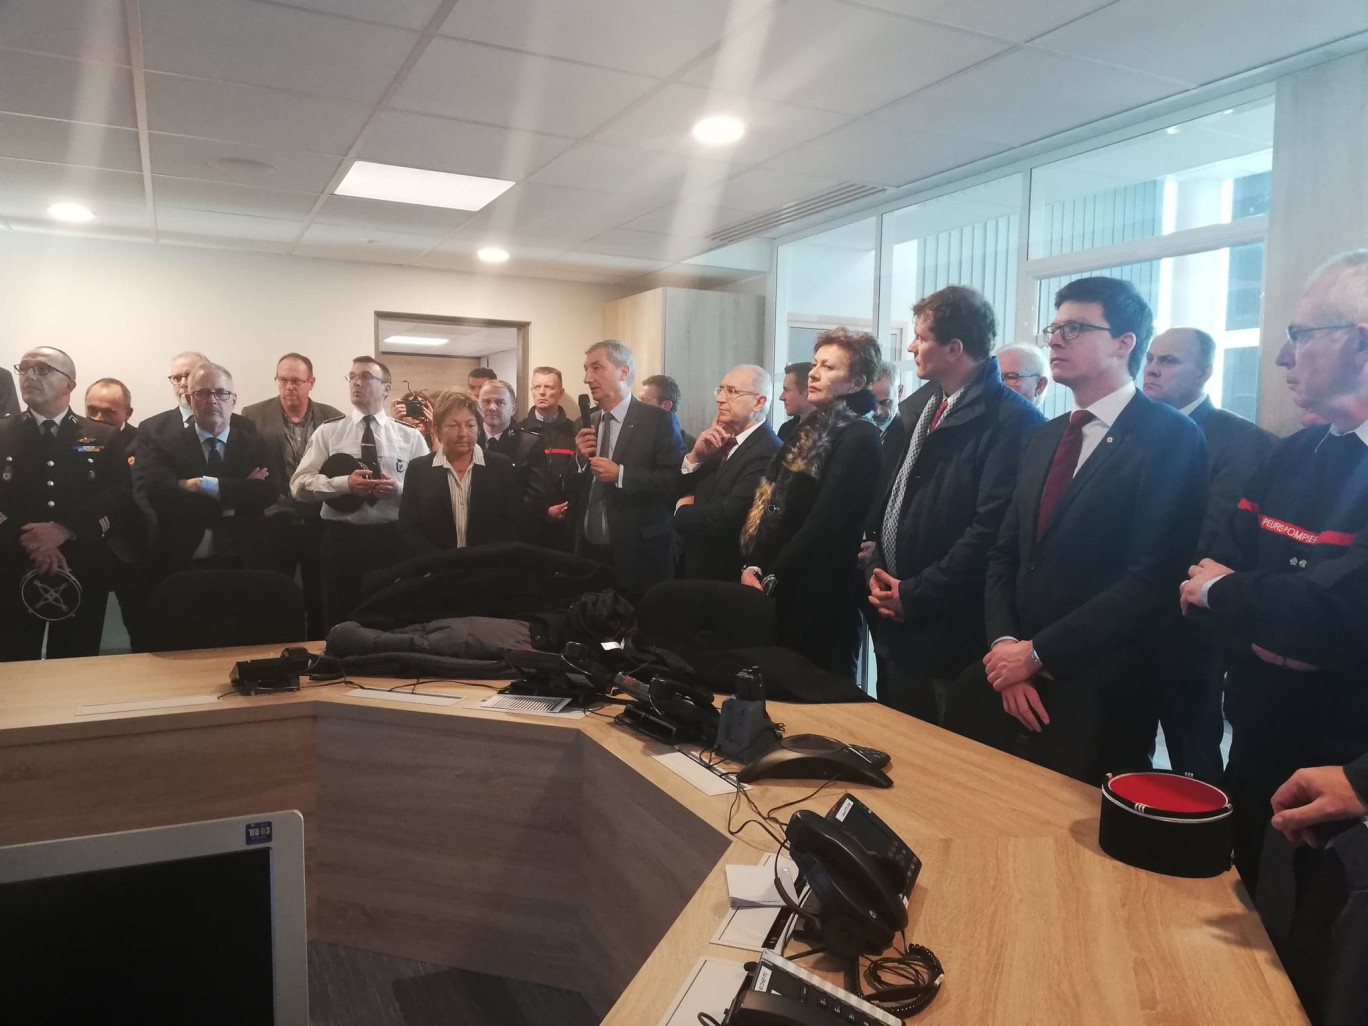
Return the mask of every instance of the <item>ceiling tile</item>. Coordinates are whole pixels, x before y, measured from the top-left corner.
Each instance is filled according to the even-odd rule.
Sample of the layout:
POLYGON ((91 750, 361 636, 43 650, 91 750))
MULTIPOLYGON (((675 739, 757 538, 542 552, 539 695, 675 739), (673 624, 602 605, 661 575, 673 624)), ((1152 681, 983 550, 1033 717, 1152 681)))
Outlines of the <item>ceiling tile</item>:
POLYGON ((721 180, 737 170, 735 165, 709 159, 616 146, 593 142, 583 142, 553 160, 528 180, 534 183, 644 195, 660 200, 677 198, 682 192, 696 190, 721 180))
POLYGON ((148 72, 147 79, 149 129, 153 131, 220 139, 286 149, 302 149, 320 153, 345 154, 365 123, 372 108, 356 103, 328 100, 294 93, 148 72))
POLYGON ((473 217, 453 234, 458 238, 479 240, 508 247, 518 241, 535 246, 566 248, 650 211, 659 203, 646 197, 524 183, 509 190, 473 217))
POLYGON ((849 121, 851 117, 829 111, 780 103, 675 82, 632 107, 596 134, 596 139, 643 148, 700 155, 742 164, 758 163, 849 121), (746 134, 736 143, 713 147, 702 146, 691 136, 692 127, 701 117, 720 114, 736 117, 746 124, 746 134))
POLYGON ((461 0, 440 32, 445 35, 659 77, 669 74, 719 41, 728 29, 744 24, 773 0, 596 0, 592 3, 566 3, 561 0, 461 0))
POLYGON ((1114 0, 1032 0, 1028 4, 1009 0, 882 0, 860 0, 868 5, 1017 42, 1023 42, 1114 2, 1114 0))
POLYGON ((1368 5, 1361 0, 1320 0, 1312 5, 1279 0, 1201 0, 1200 4, 1177 0, 1122 0, 1035 41, 1036 45, 1071 55, 1081 55, 1194 84, 1207 83, 1351 34, 1368 31, 1368 5))
POLYGON ((850 114, 863 114, 1005 49, 1006 42, 831 0, 791 0, 769 17, 760 17, 748 28, 728 38, 716 55, 684 74, 685 81, 722 90, 850 114))
POLYGON ((292 192, 161 176, 153 176, 154 199, 159 212, 168 207, 303 220, 312 209, 317 197, 312 193, 292 192))
POLYGON ((590 239, 576 247, 577 252, 617 255, 656 261, 675 262, 691 257, 715 247, 715 242, 702 238, 672 237, 655 233, 620 229, 614 229, 590 239))
POLYGON ((656 81, 647 77, 512 52, 445 37, 433 41, 394 98, 393 108, 575 137, 590 132, 651 88, 656 81))
POLYGON ((127 65, 129 60, 123 5, 106 0, 41 0, 41 2, 0 4, 0 46, 103 62, 127 65))
POLYGON ((0 156, 126 171, 141 172, 141 158, 136 130, 84 124, 53 119, 0 114, 0 156))
POLYGON ((186 246, 224 250, 243 250, 284 255, 290 252, 292 244, 288 241, 270 241, 250 239, 230 239, 218 236, 189 233, 158 231, 158 242, 186 246))
POLYGON ((273 242, 290 242, 296 238, 303 226, 302 220, 288 220, 206 211, 159 207, 157 211, 157 223, 159 231, 234 239, 273 242))
POLYGON ((83 203, 98 212, 98 205, 103 202, 139 204, 145 202, 145 191, 141 174, 12 159, 0 159, 0 190, 34 194, 46 197, 44 205, 61 200, 83 203))
POLYGON ((154 174, 283 190, 322 193, 341 166, 341 158, 288 149, 270 149, 242 143, 205 139, 152 132, 149 137, 151 163, 154 174), (250 161, 270 166, 260 168, 233 163, 237 161, 250 161))
POLYGON ((871 118, 887 124, 889 132, 905 139, 913 148, 923 130, 953 124, 958 132, 1012 146, 1035 140, 1183 91, 1182 83, 1082 59, 1071 59, 1067 75, 1060 74, 1058 59, 1045 52, 1028 47, 1006 53, 945 83, 937 84, 876 112, 871 118))
POLYGON ((573 142, 568 138, 404 112, 384 111, 379 114, 368 128, 359 159, 478 176, 520 181, 567 149, 573 142))
POLYGON ((624 224, 625 229, 692 238, 706 237, 724 227, 749 219, 753 215, 748 211, 722 207, 711 204, 682 202, 667 205, 624 224))
POLYGON ((125 67, 6 50, 0 52, 0 111, 125 127, 136 127, 131 72, 125 67))
POLYGON ((377 103, 418 40, 414 32, 245 0, 141 0, 144 59, 146 69, 274 88, 295 90, 333 98, 377 103))
POLYGON ((818 177, 803 173, 760 167, 744 171, 722 182, 682 197, 685 201, 707 203, 748 212, 752 214, 771 210, 791 202, 811 197, 842 184, 842 180, 818 177))
POLYGON ((52 230, 75 235, 96 234, 108 229, 150 229, 150 219, 144 202, 123 203, 111 201, 99 203, 95 206, 96 219, 83 225, 70 225, 54 221, 46 215, 47 207, 54 201, 52 196, 25 191, 9 191, 4 179, 0 176, 0 216, 16 227, 22 222, 30 222, 34 230, 52 230))
POLYGON ((882 123, 867 119, 861 119, 820 139, 797 148, 772 162, 780 170, 799 170, 842 180, 898 187, 988 156, 1003 149, 1000 144, 921 129, 915 133, 899 132, 882 123))
POLYGON ((413 30, 422 30, 427 26, 441 4, 441 0, 386 0, 382 3, 371 0, 283 0, 285 5, 371 21, 413 30))
POLYGON ((315 220, 321 223, 359 228, 444 236, 471 219, 474 212, 345 196, 332 195, 325 200, 315 220))
POLYGON ((441 236, 374 230, 362 233, 353 228, 316 222, 310 225, 304 236, 292 251, 298 255, 317 256, 352 260, 408 263, 413 261, 441 241, 441 236))

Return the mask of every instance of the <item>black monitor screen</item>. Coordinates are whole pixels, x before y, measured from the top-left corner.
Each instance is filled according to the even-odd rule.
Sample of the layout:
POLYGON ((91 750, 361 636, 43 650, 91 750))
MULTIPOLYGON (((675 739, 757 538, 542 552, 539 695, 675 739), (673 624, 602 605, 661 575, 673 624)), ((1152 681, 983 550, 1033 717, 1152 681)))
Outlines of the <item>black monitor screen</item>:
POLYGON ((199 1026, 270 1026, 274 1019, 270 849, 259 849, 0 884, 0 1019, 7 1025, 89 1023, 192 1024, 199 1026))

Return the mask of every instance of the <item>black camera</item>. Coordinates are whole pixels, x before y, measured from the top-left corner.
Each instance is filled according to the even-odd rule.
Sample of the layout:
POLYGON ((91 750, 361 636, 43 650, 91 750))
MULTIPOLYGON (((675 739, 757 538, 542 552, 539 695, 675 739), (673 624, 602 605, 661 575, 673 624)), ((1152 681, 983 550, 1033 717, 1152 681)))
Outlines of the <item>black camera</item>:
POLYGON ((422 394, 411 389, 411 385, 406 379, 405 384, 408 390, 400 401, 403 407, 405 416, 414 420, 422 420, 425 414, 422 394))

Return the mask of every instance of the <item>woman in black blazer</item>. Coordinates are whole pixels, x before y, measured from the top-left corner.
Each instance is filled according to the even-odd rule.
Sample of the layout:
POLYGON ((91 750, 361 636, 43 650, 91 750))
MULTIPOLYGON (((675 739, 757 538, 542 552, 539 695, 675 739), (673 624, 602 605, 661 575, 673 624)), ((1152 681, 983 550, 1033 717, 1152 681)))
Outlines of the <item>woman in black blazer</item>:
POLYGON ((853 677, 858 638, 857 563, 864 521, 876 487, 880 464, 880 431, 868 417, 876 405, 870 387, 882 359, 877 342, 870 335, 837 328, 823 333, 817 340, 808 381, 808 400, 814 407, 772 462, 761 481, 742 532, 741 547, 747 566, 740 581, 764 591, 776 600, 780 641, 833 672, 853 677))
POLYGON ((433 414, 434 433, 439 447, 436 452, 412 461, 406 471, 399 515, 399 527, 411 551, 417 554, 504 541, 517 541, 522 512, 518 474, 507 457, 481 449, 482 418, 478 402, 465 391, 450 391, 439 396, 433 414))

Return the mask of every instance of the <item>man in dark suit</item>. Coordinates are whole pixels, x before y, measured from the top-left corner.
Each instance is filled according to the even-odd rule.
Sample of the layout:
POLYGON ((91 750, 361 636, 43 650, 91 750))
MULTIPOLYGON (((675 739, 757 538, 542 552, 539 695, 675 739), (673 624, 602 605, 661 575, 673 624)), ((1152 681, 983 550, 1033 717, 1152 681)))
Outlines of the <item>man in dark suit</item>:
POLYGON ((538 436, 542 459, 533 463, 529 483, 530 524, 528 540, 544 547, 567 551, 571 548, 572 534, 569 516, 569 495, 571 487, 576 480, 574 438, 579 425, 568 417, 560 405, 565 394, 562 372, 553 366, 534 367, 531 377, 532 410, 518 425, 523 432, 538 436))
MULTIPOLYGON (((187 395, 190 375, 198 365, 209 362, 209 358, 198 351, 185 351, 175 355, 169 363, 167 378, 176 401, 176 406, 171 409, 143 418, 139 425, 140 433, 146 437, 166 430, 175 433, 190 421, 192 413, 187 395)), ((137 476, 135 463, 135 486, 137 476)))
POLYGON ((632 399, 631 390, 635 373, 634 359, 628 347, 618 340, 605 340, 586 350, 584 381, 599 409, 589 426, 576 434, 578 496, 571 506, 575 520, 575 551, 614 567, 628 593, 638 598, 653 584, 673 576, 673 507, 684 449, 677 421, 670 412, 632 399))
MULTIPOLYGON (((131 498, 116 518, 108 539, 109 550, 117 562, 113 588, 132 652, 146 651, 146 605, 153 581, 148 565, 148 521, 131 498)), ((92 383, 85 392, 86 417, 110 426, 119 432, 130 470, 136 466, 136 445, 139 429, 129 422, 133 413, 131 393, 120 380, 106 377, 92 383)))
POLYGON ((796 435, 798 426, 802 420, 813 408, 807 397, 808 377, 813 364, 809 361, 792 363, 786 366, 780 400, 789 419, 778 428, 776 433, 783 444, 787 444, 796 435))
MULTIPOLYGON (((67 353, 49 346, 27 351, 19 361, 19 388, 28 410, 16 417, 0 418, 0 661, 40 658, 45 624, 25 606, 20 584, 31 570, 43 574, 69 570, 82 589, 75 615, 51 623, 46 653, 49 658, 99 655, 110 573, 105 541, 120 510, 128 504, 129 470, 117 430, 80 416, 69 408, 77 369, 67 353)), ((25 596, 48 614, 73 596, 60 582, 43 582, 50 595, 31 581, 25 596)))
MULTIPOLYGON (((1208 555, 1232 520, 1246 483, 1272 450, 1276 438, 1243 418, 1215 407, 1204 391, 1213 369, 1217 346, 1211 335, 1197 328, 1175 327, 1156 336, 1146 356, 1143 390, 1146 395, 1191 417, 1206 437, 1209 460, 1209 496, 1197 556, 1208 555)), ((1159 652, 1159 718, 1172 768, 1219 785, 1223 771, 1220 747, 1224 731, 1220 694, 1226 662, 1217 640, 1172 609, 1159 652)))
MULTIPOLYGON (((678 421, 682 395, 682 391, 677 381, 668 375, 657 374, 643 380, 637 397, 641 402, 664 409, 674 414, 678 421)), ((696 439, 681 428, 681 435, 686 451, 692 450, 696 439)))
POLYGON ((1149 307, 1128 281, 1096 276, 1073 281, 1057 292, 1055 320, 1042 334, 1050 348, 1053 378, 1073 390, 1075 410, 1041 428, 1027 441, 1013 497, 988 565, 986 603, 988 654, 956 682, 946 725, 1094 785, 1108 772, 1148 766, 1154 707, 1153 650, 1162 642, 1156 632, 1198 539, 1206 500, 1206 451, 1201 432, 1187 417, 1136 392, 1135 384, 1153 328, 1149 307))
POLYGON ((325 636, 322 596, 321 565, 322 523, 319 503, 297 501, 290 492, 290 482, 316 429, 324 423, 343 417, 341 410, 312 400, 310 394, 316 382, 311 359, 293 351, 279 358, 274 379, 279 395, 245 407, 241 415, 251 422, 266 443, 272 460, 271 475, 277 487, 277 499, 266 511, 265 535, 273 568, 291 579, 299 572, 307 615, 307 637, 317 641, 325 636))
POLYGON ((1033 406, 1001 382, 996 362, 990 356, 997 321, 988 300, 974 289, 953 285, 926 297, 913 306, 914 330, 908 349, 915 359, 918 377, 928 383, 908 397, 884 434, 881 482, 866 525, 866 534, 876 540, 868 582, 868 603, 879 618, 873 629, 880 659, 879 700, 895 709, 938 724, 943 719, 946 696, 955 679, 984 652, 983 584, 989 551, 996 540, 1014 488, 1022 445, 1045 419, 1033 406))
POLYGON ((248 420, 232 413, 236 400, 232 377, 225 368, 211 363, 199 365, 192 374, 187 391, 192 411, 192 422, 178 431, 165 430, 144 440, 139 459, 148 503, 158 516, 152 548, 154 560, 166 574, 191 568, 271 568, 264 535, 265 511, 277 497, 278 485, 268 474, 273 461, 266 444, 248 420))
POLYGON ((740 531, 752 504, 757 485, 781 443, 767 422, 773 387, 769 373, 755 364, 732 367, 716 390, 716 415, 712 425, 702 432, 683 462, 681 470, 683 496, 676 506, 674 524, 683 548, 683 573, 684 577, 736 581, 744 565, 740 553, 740 531))
POLYGON ((398 522, 406 547, 416 554, 518 539, 518 524, 523 497, 521 477, 506 457, 479 447, 480 423, 476 404, 466 395, 449 393, 434 409, 433 428, 439 447, 434 453, 414 459, 406 469, 398 522))

